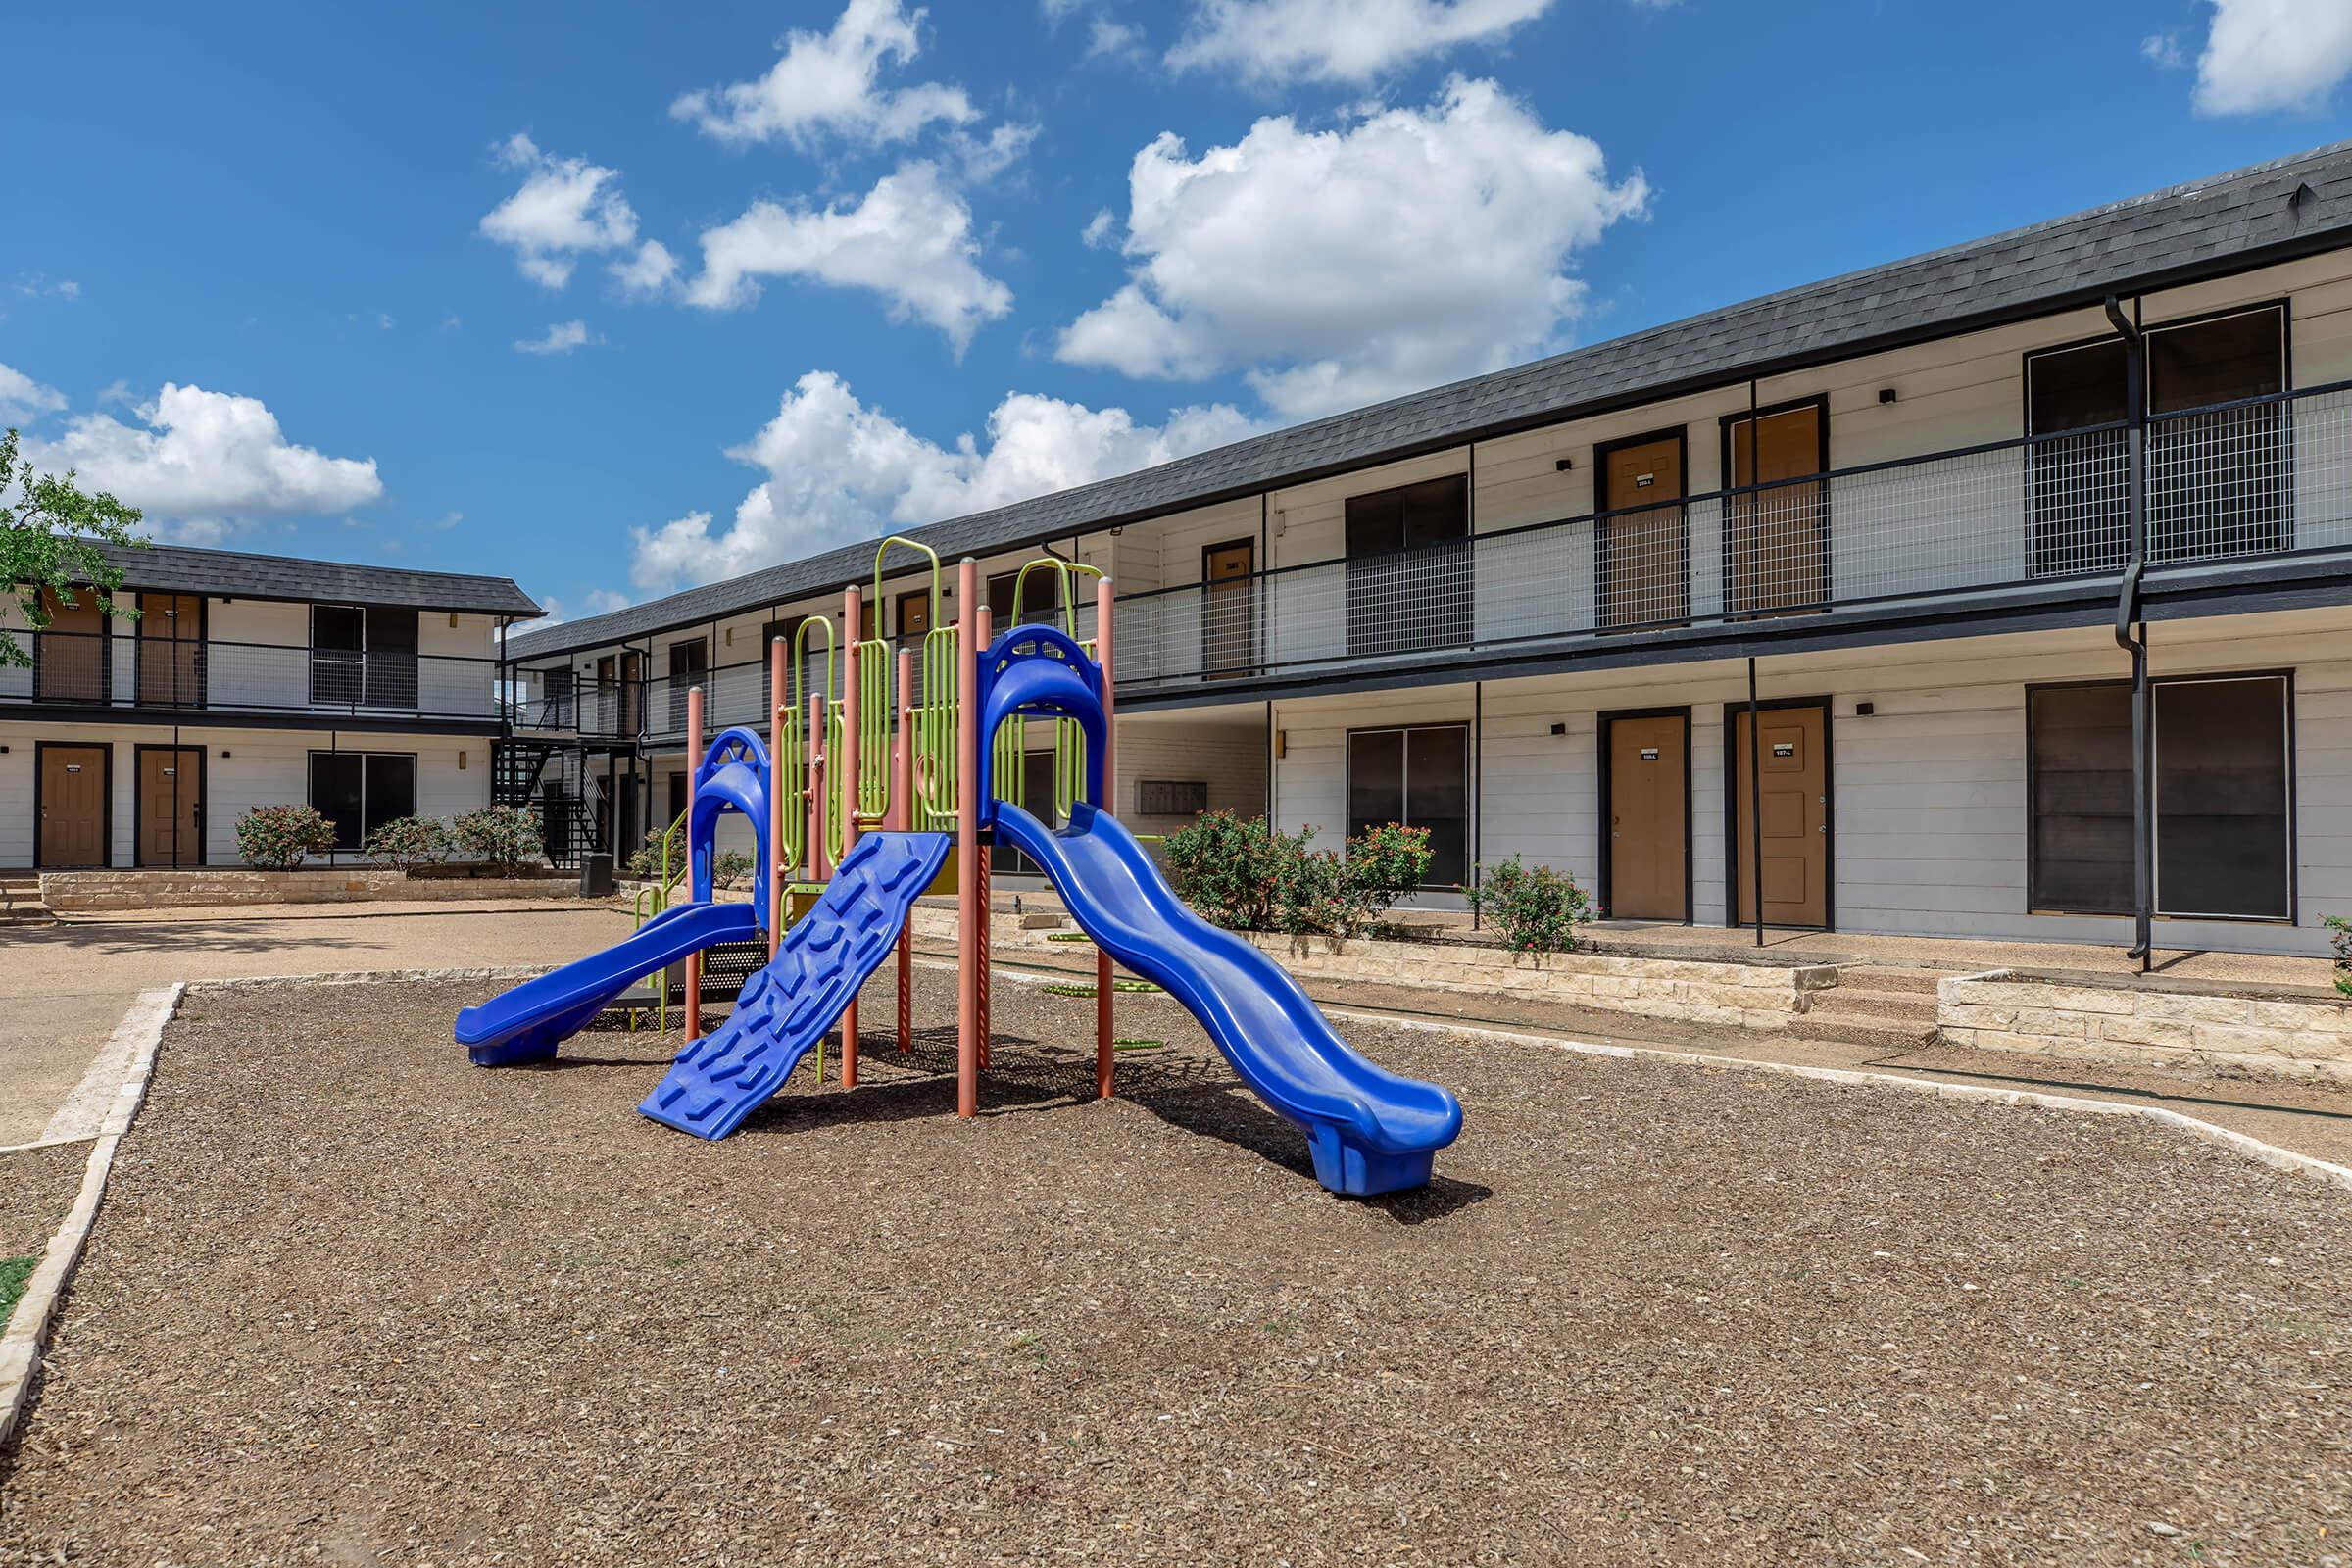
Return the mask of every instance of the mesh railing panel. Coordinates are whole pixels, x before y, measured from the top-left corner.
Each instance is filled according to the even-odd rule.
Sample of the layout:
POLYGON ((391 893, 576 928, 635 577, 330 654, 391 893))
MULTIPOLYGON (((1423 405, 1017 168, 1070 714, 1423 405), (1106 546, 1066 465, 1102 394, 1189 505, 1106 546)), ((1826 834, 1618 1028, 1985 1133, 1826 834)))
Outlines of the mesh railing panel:
MULTIPOLYGON (((2114 426, 1976 448, 1517 529, 1404 552, 1279 569, 1245 579, 1147 592, 1121 600, 1116 678, 1122 686, 1202 685, 1248 673, 1406 659, 1427 652, 1811 612, 1845 605, 2120 573, 2129 557, 2129 432, 2114 426)), ((2148 562, 2154 567, 2352 545, 2352 389, 2331 389, 2151 418, 2146 430, 2148 562)))

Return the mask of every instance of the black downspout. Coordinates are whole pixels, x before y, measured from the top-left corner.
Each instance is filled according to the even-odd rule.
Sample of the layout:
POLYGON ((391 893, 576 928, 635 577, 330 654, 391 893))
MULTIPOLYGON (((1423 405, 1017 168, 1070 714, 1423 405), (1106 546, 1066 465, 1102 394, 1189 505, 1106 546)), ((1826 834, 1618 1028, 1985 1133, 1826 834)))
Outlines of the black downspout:
POLYGON ((2111 295, 2103 304, 2108 319, 2125 342, 2127 396, 2127 492, 2128 561, 2116 608, 2115 639, 2132 660, 2133 870, 2133 941, 2126 956, 2138 961, 2141 973, 2149 972, 2152 952, 2152 876, 2149 746, 2151 732, 2146 629, 2141 613, 2141 584, 2146 559, 2144 343, 2140 329, 2111 295))
MULTIPOLYGON (((1748 695, 1747 704, 1749 750, 1748 761, 1750 864, 1754 918, 1754 945, 1759 948, 1765 945, 1762 888, 1761 807, 1761 745, 1756 658, 1752 654, 1747 661, 1748 695)), ((1749 382, 1749 416, 1747 420, 1748 477, 1751 485, 1758 481, 1758 388, 1753 378, 1749 382)), ((1755 522, 1751 516, 1750 531, 1752 536, 1755 522)))
MULTIPOLYGON (((1474 702, 1472 780, 1470 834, 1470 885, 1474 893, 1481 886, 1480 867, 1483 840, 1484 727, 1483 718, 1483 681, 1474 681, 1474 702)), ((1472 931, 1480 930, 1481 920, 1478 901, 1474 896, 1471 901, 1472 931)))

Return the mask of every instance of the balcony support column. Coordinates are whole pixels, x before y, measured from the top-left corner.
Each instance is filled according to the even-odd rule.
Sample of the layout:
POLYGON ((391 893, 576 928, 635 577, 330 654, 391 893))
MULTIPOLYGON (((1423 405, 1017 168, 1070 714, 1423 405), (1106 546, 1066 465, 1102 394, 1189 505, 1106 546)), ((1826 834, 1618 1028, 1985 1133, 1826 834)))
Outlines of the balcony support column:
POLYGON ((2104 311, 2126 347, 2127 417, 2127 565, 2117 604, 2115 638, 2132 662, 2133 866, 2133 941, 2126 956, 2137 959, 2142 974, 2151 967, 2153 884, 2150 747, 2151 721, 2147 637, 2141 603, 2141 583, 2147 557, 2144 342, 2138 325, 2111 296, 2104 303, 2104 311))

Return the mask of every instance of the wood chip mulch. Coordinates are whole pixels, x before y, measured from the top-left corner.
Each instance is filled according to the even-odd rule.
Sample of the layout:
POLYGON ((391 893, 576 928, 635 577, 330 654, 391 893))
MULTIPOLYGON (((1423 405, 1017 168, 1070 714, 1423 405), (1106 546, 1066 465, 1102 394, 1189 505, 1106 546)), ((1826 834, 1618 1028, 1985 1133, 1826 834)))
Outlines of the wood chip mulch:
POLYGON ((82 1183, 92 1145, 84 1141, 0 1154, 0 1259, 39 1256, 75 1200, 82 1183))
MULTIPOLYGON (((0 1459, 0 1563, 2352 1563, 2352 1199, 2151 1125, 1634 1061, 1350 1022, 1369 1054, 1459 1092, 1468 1127, 1428 1191, 1367 1203, 1321 1193, 1297 1133, 1262 1109, 1165 998, 1121 998, 1120 1032, 1169 1045, 1120 1054, 1121 1099, 1089 1103, 1093 1004, 1003 982, 982 1119, 956 1123, 948 1032, 895 1053, 887 980, 867 991, 865 1083, 795 1085, 728 1141, 705 1145, 635 1115, 669 1048, 650 1035, 584 1034, 552 1069, 473 1070, 447 1029, 482 986, 385 985, 206 998, 173 1026, 61 1321, 37 1403, 0 1459)), ((952 1018, 952 979, 922 970, 917 1016, 952 1018)))

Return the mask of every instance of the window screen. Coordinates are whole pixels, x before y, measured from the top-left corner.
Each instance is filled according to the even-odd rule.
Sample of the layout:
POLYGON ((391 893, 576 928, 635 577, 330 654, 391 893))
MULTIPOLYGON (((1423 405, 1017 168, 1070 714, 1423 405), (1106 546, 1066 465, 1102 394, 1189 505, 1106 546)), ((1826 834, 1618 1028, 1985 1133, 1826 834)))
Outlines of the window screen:
MULTIPOLYGON (((2170 916, 2292 917, 2286 678, 2262 676, 2162 681, 2152 685, 2155 912, 2170 916)), ((2034 690, 2029 694, 2032 767, 2033 908, 2065 912, 2129 913, 2133 903, 2131 687, 2118 683, 2034 690)))
POLYGON ((2164 913, 2283 919, 2291 916, 2285 683, 2283 676, 2163 682, 2154 691, 2157 907, 2164 913))
POLYGON ((1349 837, 1391 822, 1429 829, 1432 857, 1424 886, 1456 888, 1468 881, 1469 748, 1467 725, 1354 731, 1348 737, 1348 817, 1349 837))
POLYGON ((407 754, 365 754, 353 752, 312 752, 310 759, 310 804, 334 825, 336 851, 360 851, 367 835, 390 821, 416 814, 416 758, 407 754))
POLYGON ((1348 651, 1361 657, 1458 644, 1469 632, 1471 570, 1467 478, 1452 475, 1348 499, 1345 519, 1348 651))

